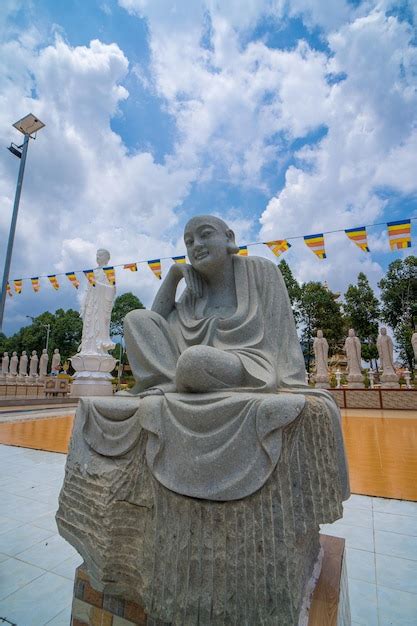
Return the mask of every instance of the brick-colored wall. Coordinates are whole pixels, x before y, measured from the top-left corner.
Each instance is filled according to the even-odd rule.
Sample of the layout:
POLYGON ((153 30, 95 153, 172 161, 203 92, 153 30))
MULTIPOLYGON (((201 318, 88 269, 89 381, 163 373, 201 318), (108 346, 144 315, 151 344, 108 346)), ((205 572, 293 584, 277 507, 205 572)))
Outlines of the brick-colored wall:
POLYGON ((330 391, 336 402, 340 408, 365 409, 384 409, 407 410, 417 410, 417 390, 399 389, 400 390, 377 389, 360 390, 350 389, 331 389, 330 391))

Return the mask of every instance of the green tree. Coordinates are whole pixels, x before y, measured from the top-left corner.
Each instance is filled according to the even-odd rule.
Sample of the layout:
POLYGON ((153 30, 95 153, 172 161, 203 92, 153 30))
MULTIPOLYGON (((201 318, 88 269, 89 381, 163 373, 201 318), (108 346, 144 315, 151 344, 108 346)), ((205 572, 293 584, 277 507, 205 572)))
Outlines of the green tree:
POLYGON ((119 336, 123 337, 123 322, 124 318, 130 311, 145 308, 140 299, 131 292, 127 292, 119 296, 115 300, 111 317, 110 332, 111 336, 119 336))
POLYGON ((344 296, 344 301, 343 308, 348 326, 355 329, 356 335, 360 338, 362 346, 362 358, 372 364, 372 359, 375 359, 375 366, 378 353, 376 345, 376 341, 378 334, 378 322, 380 315, 380 307, 379 302, 365 274, 361 272, 358 276, 357 285, 350 284, 344 296))
POLYGON ((390 263, 385 276, 379 283, 382 304, 381 313, 381 318, 392 327, 400 357, 411 371, 413 360, 413 352, 410 340, 411 334, 416 330, 417 324, 417 256, 409 256, 403 259, 398 259, 390 263))
POLYGON ((78 312, 72 309, 64 310, 59 308, 55 314, 55 319, 51 331, 51 336, 50 343, 51 349, 58 348, 61 355, 61 363, 67 360, 76 353, 81 342, 82 332, 82 320, 78 312))
POLYGON ((298 324, 300 317, 299 306, 301 295, 301 286, 294 277, 292 271, 287 263, 283 258, 278 265, 284 280, 288 293, 293 311, 296 324, 298 324))
POLYGON ((310 371, 310 366, 313 354, 313 339, 318 329, 322 329, 325 336, 329 344, 329 351, 330 355, 340 350, 343 341, 345 330, 345 323, 342 314, 340 304, 336 301, 335 296, 326 286, 319 282, 307 282, 302 285, 301 290, 301 295, 299 307, 300 315, 300 321, 302 328, 301 339, 301 343, 306 363, 307 371, 310 371))

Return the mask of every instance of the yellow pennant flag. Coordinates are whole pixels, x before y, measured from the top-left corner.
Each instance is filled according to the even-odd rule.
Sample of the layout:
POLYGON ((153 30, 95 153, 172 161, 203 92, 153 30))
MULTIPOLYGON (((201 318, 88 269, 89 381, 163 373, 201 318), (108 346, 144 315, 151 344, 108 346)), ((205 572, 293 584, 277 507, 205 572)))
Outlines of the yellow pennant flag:
POLYGON ((356 227, 358 228, 345 229, 345 232, 349 239, 353 241, 362 251, 366 252, 370 252, 367 241, 367 236, 366 227, 356 227))
POLYGON ((22 287, 23 283, 22 279, 18 279, 13 281, 14 285, 15 292, 19 294, 22 292, 22 287))
POLYGON ((115 273, 114 266, 110 266, 108 267, 103 267, 103 270, 106 275, 107 279, 112 286, 115 286, 116 282, 116 277, 115 273))
POLYGON ((180 264, 186 264, 186 257, 184 256, 176 256, 172 257, 172 259, 175 263, 180 264))
POLYGON ((161 267, 161 263, 160 259, 153 259, 155 260, 150 260, 147 262, 149 267, 157 278, 161 281, 161 276, 162 272, 161 267))
POLYGON ((79 288, 79 284, 80 284, 75 273, 73 272, 67 272, 66 275, 70 281, 73 286, 77 289, 79 288))
POLYGON ((399 249, 403 249, 411 247, 411 219, 406 219, 408 220, 403 220, 392 222, 387 223, 388 234, 390 246, 391 250, 399 249))
POLYGON ((7 282, 6 286, 6 290, 7 294, 11 297, 13 297, 13 294, 12 294, 9 282, 7 282))
POLYGON ((123 269, 128 269, 133 272, 137 272, 138 270, 137 264, 135 263, 128 263, 123 266, 123 269))
POLYGON ((247 246, 239 246, 239 250, 237 254, 240 256, 248 256, 248 250, 247 246))
POLYGON ((39 292, 40 288, 40 284, 39 277, 32 277, 31 280, 32 285, 33 289, 35 292, 39 292))
POLYGON ((265 246, 266 244, 268 246, 275 256, 279 257, 280 255, 291 247, 291 244, 286 240, 275 240, 273 241, 265 242, 265 246))
POLYGON ((94 272, 91 268, 90 270, 84 270, 83 272, 89 283, 94 287, 95 287, 95 277, 94 272))
POLYGON ((55 290, 57 290, 61 287, 60 286, 56 277, 56 275, 48 275, 48 278, 52 286, 55 290))
POLYGON ((321 260, 325 259, 326 257, 324 241, 324 234, 315 234, 313 235, 304 236, 304 240, 306 244, 315 255, 321 260))

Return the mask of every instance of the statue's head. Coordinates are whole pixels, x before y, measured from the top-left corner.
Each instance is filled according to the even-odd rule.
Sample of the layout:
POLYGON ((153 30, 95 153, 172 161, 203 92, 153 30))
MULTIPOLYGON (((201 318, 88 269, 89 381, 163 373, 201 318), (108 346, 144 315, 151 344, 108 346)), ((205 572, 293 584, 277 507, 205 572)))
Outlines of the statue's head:
POLYGON ((37 351, 35 350, 32 351, 32 356, 33 356, 37 355, 37 351))
POLYGON ((381 335, 385 336, 387 334, 387 330, 386 327, 381 327, 380 330, 381 335))
POLYGON ((323 332, 320 328, 318 331, 317 329, 317 338, 323 338, 323 332))
POLYGON ((26 351, 22 351, 22 356, 26 356, 27 354, 27 352, 26 351))
POLYGON ((355 330, 353 329, 349 329, 349 332, 348 330, 349 337, 355 337, 355 330))
POLYGON ((110 258, 110 254, 108 250, 104 249, 98 249, 96 254, 96 258, 98 266, 101 267, 105 267, 109 262, 110 258))
POLYGON ((7 357, 8 356, 8 352, 4 352, 4 355, 2 356, 7 357))
POLYGON ((223 264, 229 255, 236 254, 239 250, 235 242, 235 236, 233 232, 223 220, 214 216, 206 215, 200 215, 192 218, 187 224, 184 231, 184 241, 187 248, 187 252, 192 266, 198 271, 204 274, 207 271, 214 270, 223 264))
POLYGON ((17 352, 15 350, 12 354, 13 357, 16 357, 17 356, 17 352))
POLYGON ((57 354, 59 350, 57 349, 59 348, 55 348, 54 350, 54 354, 57 354))
POLYGON ((42 350, 42 354, 46 354, 47 352, 46 348, 42 350))

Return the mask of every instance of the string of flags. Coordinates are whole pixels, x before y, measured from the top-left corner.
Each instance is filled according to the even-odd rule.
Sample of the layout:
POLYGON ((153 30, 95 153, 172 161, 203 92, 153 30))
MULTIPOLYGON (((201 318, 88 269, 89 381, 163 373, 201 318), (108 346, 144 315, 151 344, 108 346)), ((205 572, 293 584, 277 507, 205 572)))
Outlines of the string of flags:
MULTIPOLYGON (((327 258, 325 247, 325 235, 331 233, 344 232, 348 238, 364 252, 369 254, 370 250, 368 243, 367 228, 383 224, 370 224, 370 225, 303 236, 304 243, 315 255, 320 261, 327 258)), ((411 248, 411 221, 417 218, 410 218, 386 223, 388 239, 391 251, 411 248)), ((30 280, 34 292, 40 292, 40 278, 47 278, 55 290, 59 290, 60 286, 57 276, 66 276, 73 286, 78 289, 80 284, 75 271, 58 274, 17 279, 13 279, 13 287, 16 294, 22 293, 23 281, 30 280)), ((156 278, 161 281, 162 273, 161 258, 145 261, 141 261, 102 268, 110 285, 116 285, 116 266, 132 272, 137 272, 139 263, 146 263, 156 278)), ((239 247, 238 256, 249 256, 248 246, 265 244, 277 258, 291 248, 290 239, 298 239, 302 237, 291 237, 286 239, 250 243, 239 247)), ((83 273, 90 285, 95 286, 96 280, 94 269, 78 270, 83 273)), ((186 255, 170 257, 175 263, 182 264, 187 262, 186 255)), ((13 296, 9 281, 7 282, 6 289, 8 295, 13 296)))

